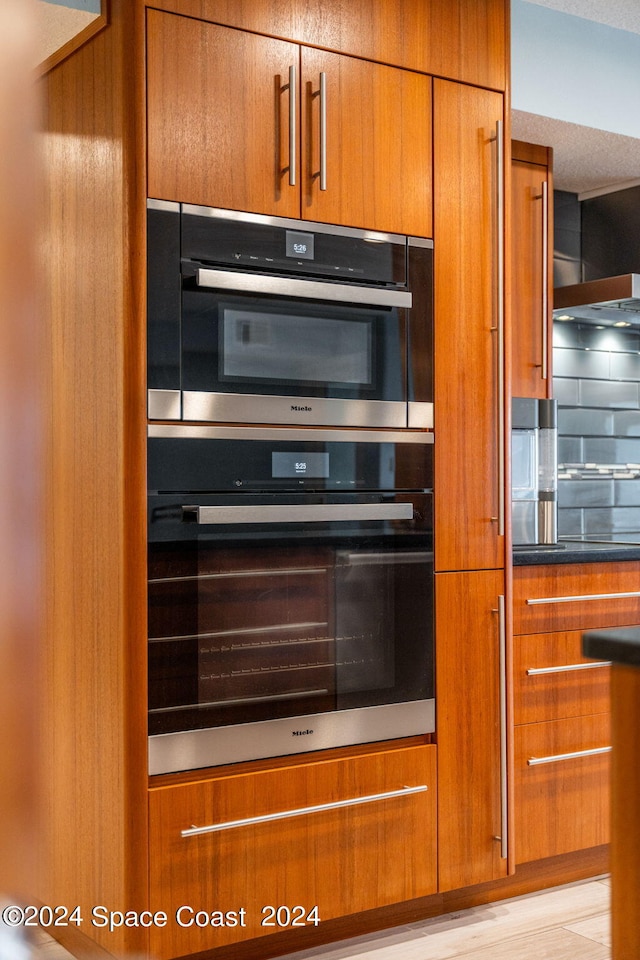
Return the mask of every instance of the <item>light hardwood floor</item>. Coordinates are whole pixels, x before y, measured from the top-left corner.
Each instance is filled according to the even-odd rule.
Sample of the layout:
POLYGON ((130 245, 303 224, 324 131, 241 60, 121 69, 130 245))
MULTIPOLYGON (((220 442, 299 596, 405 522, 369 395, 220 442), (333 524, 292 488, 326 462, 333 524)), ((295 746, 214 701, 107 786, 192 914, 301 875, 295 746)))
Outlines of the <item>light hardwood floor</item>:
MULTIPOLYGON (((374 935, 346 940, 324 947, 289 954, 284 960, 588 960, 611 960, 609 916, 610 888, 609 879, 605 877, 589 881, 555 888, 525 897, 507 900, 384 931, 374 935)), ((33 960, 70 960, 70 955, 55 943, 43 937, 33 952, 33 960)))

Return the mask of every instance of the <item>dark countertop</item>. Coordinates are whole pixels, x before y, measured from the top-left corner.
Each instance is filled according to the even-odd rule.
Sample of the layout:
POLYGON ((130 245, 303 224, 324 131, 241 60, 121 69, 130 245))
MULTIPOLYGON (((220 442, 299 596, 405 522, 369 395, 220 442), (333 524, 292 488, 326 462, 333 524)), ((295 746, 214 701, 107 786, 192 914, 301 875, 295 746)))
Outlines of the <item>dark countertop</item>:
POLYGON ((583 634, 583 652, 585 656, 627 665, 640 667, 640 626, 636 627, 620 627, 588 631, 583 634))
POLYGON ((592 542, 565 540, 556 545, 530 545, 513 548, 513 566, 581 563, 598 562, 597 563, 640 560, 640 543, 632 543, 592 542))

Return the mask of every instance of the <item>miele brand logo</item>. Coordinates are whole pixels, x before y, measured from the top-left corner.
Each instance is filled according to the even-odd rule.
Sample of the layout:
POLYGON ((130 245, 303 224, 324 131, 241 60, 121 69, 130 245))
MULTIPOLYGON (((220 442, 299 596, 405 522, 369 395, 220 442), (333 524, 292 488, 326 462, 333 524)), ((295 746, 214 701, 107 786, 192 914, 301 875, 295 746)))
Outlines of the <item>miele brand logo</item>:
POLYGON ((307 729, 303 730, 292 730, 292 736, 303 736, 312 735, 315 731, 312 729, 307 729))
POLYGON ((312 412, 312 407, 305 405, 293 405, 292 403, 291 408, 292 411, 303 412, 312 412))

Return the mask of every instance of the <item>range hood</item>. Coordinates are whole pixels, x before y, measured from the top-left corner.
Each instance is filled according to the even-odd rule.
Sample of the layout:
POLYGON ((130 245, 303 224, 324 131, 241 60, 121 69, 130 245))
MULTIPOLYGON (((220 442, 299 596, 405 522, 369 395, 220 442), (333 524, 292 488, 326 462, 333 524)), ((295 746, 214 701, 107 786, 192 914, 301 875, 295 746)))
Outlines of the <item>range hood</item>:
POLYGON ((553 316, 555 320, 571 320, 601 325, 640 326, 640 274, 633 273, 555 288, 553 316))

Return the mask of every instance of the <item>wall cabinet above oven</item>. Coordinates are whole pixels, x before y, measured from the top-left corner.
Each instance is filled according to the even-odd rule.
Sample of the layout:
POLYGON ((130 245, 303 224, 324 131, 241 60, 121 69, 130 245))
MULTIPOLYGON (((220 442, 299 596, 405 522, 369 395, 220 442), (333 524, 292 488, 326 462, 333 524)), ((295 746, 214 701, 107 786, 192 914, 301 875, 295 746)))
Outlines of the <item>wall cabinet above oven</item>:
POLYGON ((431 237, 431 78, 418 73, 314 49, 181 16, 150 10, 147 15, 148 137, 148 192, 158 198, 431 237))

